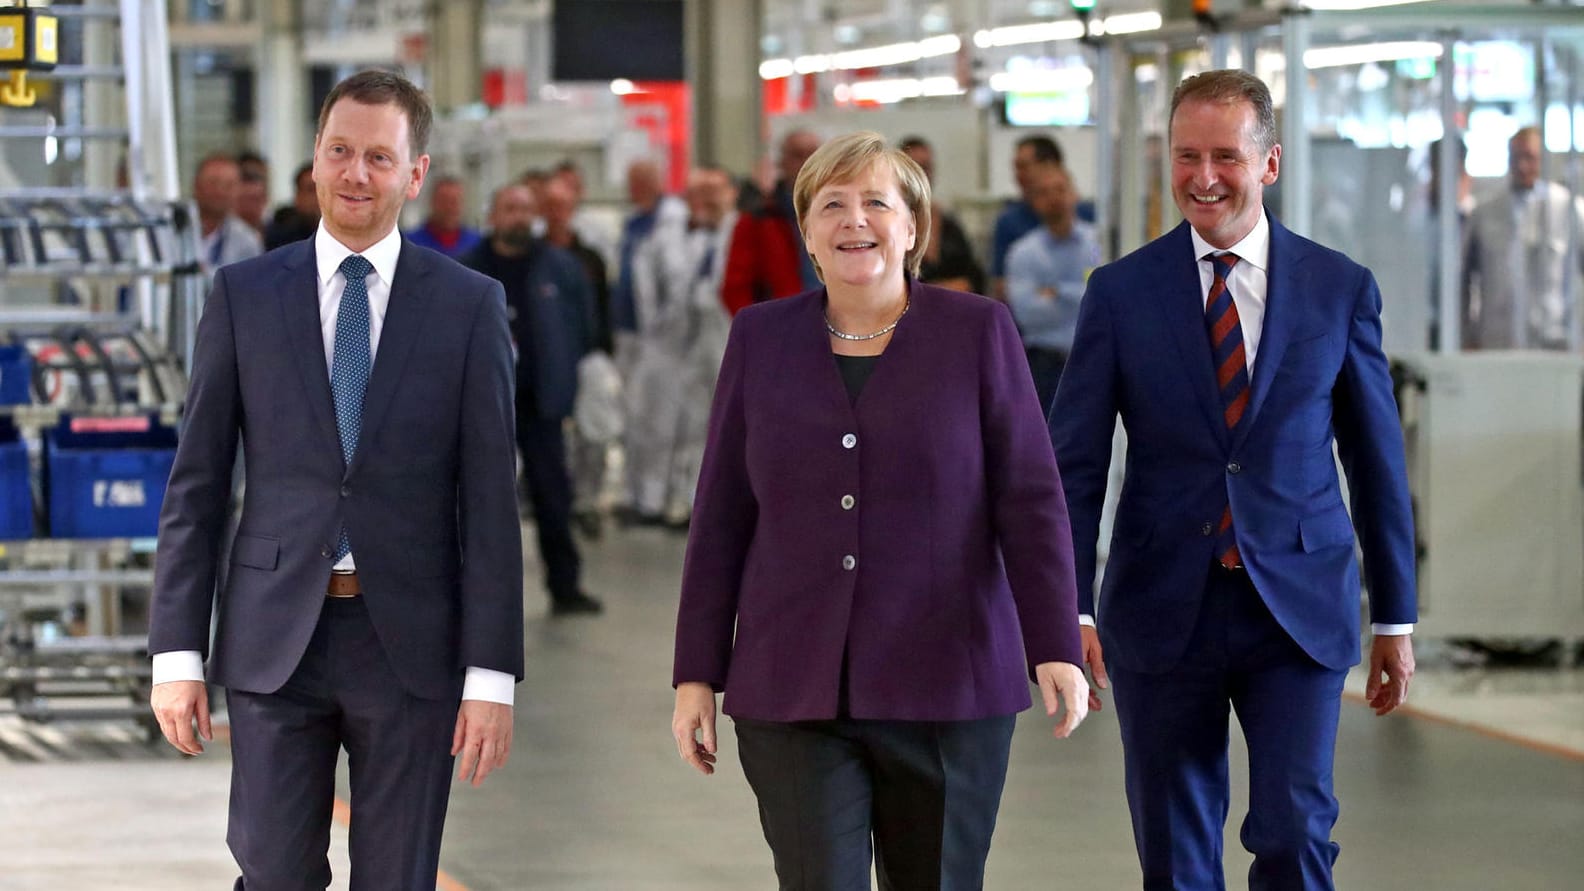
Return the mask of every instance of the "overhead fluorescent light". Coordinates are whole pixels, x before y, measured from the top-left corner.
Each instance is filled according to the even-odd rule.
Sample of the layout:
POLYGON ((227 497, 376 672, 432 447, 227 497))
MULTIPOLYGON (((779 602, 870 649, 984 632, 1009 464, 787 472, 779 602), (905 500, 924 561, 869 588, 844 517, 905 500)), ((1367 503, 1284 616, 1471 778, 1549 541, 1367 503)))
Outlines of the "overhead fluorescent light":
POLYGON ((982 48, 1009 46, 1043 42, 1080 39, 1086 33, 1084 24, 1076 20, 1064 20, 1000 27, 976 32, 974 39, 975 45, 982 48))
POLYGON ((1107 34, 1120 34, 1135 33, 1160 29, 1162 25, 1162 16, 1157 12, 1141 12, 1135 13, 1113 15, 1104 19, 1104 29, 1107 34))
POLYGON ((1402 41, 1312 48, 1304 52, 1304 66, 1309 69, 1358 65, 1374 62, 1385 62, 1405 59, 1440 58, 1443 52, 1443 44, 1427 41, 1402 41))
POLYGON ((961 95, 964 91, 956 79, 950 76, 941 76, 920 79, 912 78, 883 79, 858 81, 850 84, 838 84, 832 91, 838 102, 869 102, 883 104, 890 104, 913 98, 961 95))
POLYGON ((784 77, 788 77, 795 73, 793 60, 785 58, 774 58, 763 61, 759 67, 759 76, 764 80, 772 80, 784 77))
POLYGON ((1039 93, 1056 93, 1087 89, 1094 81, 1093 72, 1087 68, 1073 67, 1056 69, 1027 69, 1011 72, 999 72, 990 76, 989 85, 994 92, 1039 93))
POLYGON ((1428 2, 1430 0, 1299 0, 1301 6, 1317 11, 1352 11, 1371 8, 1412 4, 1428 2))
POLYGON ((1080 39, 1087 33, 1094 36, 1133 33, 1160 29, 1163 19, 1157 11, 1114 15, 1103 19, 1092 19, 1087 27, 1082 21, 1070 19, 999 27, 976 32, 973 37, 974 44, 980 48, 1002 47, 1036 43, 1080 39))
POLYGON ((767 60, 760 65, 759 72, 762 79, 769 80, 796 74, 819 73, 834 70, 853 70, 884 67, 910 63, 923 59, 955 54, 961 49, 962 41, 956 34, 946 34, 915 41, 845 51, 832 54, 816 54, 800 56, 790 60, 782 58, 767 60))

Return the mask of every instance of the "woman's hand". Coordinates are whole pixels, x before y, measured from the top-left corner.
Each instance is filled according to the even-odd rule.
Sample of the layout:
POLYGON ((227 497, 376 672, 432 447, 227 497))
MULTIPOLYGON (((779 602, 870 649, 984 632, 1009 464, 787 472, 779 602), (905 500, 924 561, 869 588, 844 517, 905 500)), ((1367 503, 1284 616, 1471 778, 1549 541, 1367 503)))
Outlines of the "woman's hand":
POLYGON ((1054 730, 1054 737, 1061 739, 1067 738, 1087 716, 1089 705, 1089 687, 1080 666, 1064 662, 1047 662, 1035 666, 1035 675, 1049 716, 1055 717, 1059 704, 1065 706, 1066 712, 1054 730))
POLYGON ((716 758, 716 708, 715 695, 709 684, 698 682, 685 682, 677 686, 672 728, 674 737, 680 756, 697 770, 706 775, 714 774, 716 758))

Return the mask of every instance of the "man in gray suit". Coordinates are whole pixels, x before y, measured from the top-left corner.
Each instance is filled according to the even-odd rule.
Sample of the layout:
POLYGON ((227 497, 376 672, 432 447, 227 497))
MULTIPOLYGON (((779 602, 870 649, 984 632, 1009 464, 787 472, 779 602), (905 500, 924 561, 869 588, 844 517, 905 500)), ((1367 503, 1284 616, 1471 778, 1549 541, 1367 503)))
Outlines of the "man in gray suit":
POLYGON ((331 878, 326 854, 339 751, 348 750, 352 801, 351 887, 433 890, 454 756, 461 754, 460 776, 476 784, 507 761, 511 740, 513 683, 522 676, 522 564, 513 487, 513 370, 501 285, 402 239, 395 226, 402 204, 418 196, 430 161, 424 152, 432 116, 424 95, 399 75, 367 70, 336 85, 324 102, 316 135, 313 173, 323 217, 315 237, 219 271, 199 327, 182 437, 163 507, 149 637, 154 663, 153 707, 166 738, 183 753, 198 754, 211 733, 201 657, 209 655, 208 680, 227 689, 233 757, 228 843, 241 868, 239 889, 324 889, 331 878), (213 650, 208 651, 217 564, 239 439, 245 455, 247 495, 221 594, 213 650))
POLYGON ((1465 242, 1463 277, 1463 347, 1469 349, 1577 349, 1573 331, 1578 299, 1578 277, 1584 257, 1577 240, 1584 237, 1584 203, 1561 184, 1540 179, 1543 143, 1538 127, 1524 127, 1509 141, 1509 187, 1479 203, 1472 213, 1465 242))

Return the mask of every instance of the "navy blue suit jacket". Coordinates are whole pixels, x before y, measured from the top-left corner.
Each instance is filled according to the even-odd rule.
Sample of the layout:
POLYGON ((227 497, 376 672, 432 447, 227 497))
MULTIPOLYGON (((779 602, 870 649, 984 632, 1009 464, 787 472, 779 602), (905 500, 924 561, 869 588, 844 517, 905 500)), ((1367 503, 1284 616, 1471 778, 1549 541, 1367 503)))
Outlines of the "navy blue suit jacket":
POLYGON ((1262 338, 1252 371, 1250 404, 1235 433, 1227 430, 1214 377, 1199 274, 1187 223, 1092 275, 1080 309, 1074 346, 1049 417, 1073 526, 1080 610, 1095 616, 1096 545, 1115 420, 1119 415, 1129 436, 1125 479, 1099 601, 1098 626, 1107 658, 1136 671, 1165 671, 1179 661, 1191 637, 1213 557, 1213 529, 1230 501, 1239 550, 1253 583, 1282 628, 1317 662, 1337 670, 1359 661, 1359 579, 1354 532, 1362 543, 1373 623, 1410 623, 1416 620, 1413 532, 1401 429, 1381 338, 1379 291, 1370 271, 1334 251, 1298 236, 1271 220, 1267 305, 1262 338), (1350 520, 1333 457, 1333 443, 1347 473, 1352 509, 1350 520))
POLYGON ((150 651, 197 650, 208 655, 211 607, 239 437, 245 457, 246 495, 222 595, 208 679, 229 688, 270 694, 288 679, 303 655, 322 608, 338 530, 346 524, 369 614, 396 673, 410 693, 427 699, 458 695, 467 665, 522 675, 522 561, 515 499, 512 359, 501 285, 408 241, 402 246, 364 406, 360 441, 350 466, 343 461, 321 331, 314 246, 310 239, 219 270, 199 326, 180 444, 162 510, 150 626, 150 651))

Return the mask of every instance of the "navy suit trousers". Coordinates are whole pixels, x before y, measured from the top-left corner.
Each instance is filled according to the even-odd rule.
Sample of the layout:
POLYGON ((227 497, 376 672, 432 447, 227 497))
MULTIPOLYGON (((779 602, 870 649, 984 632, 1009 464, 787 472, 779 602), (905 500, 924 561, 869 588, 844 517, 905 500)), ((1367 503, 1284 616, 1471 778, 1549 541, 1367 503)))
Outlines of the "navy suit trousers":
POLYGON ((1344 672, 1328 669, 1313 661, 1276 622, 1245 573, 1213 567, 1195 628, 1184 660, 1164 673, 1145 673, 1110 667, 1124 748, 1126 786, 1145 891, 1224 891, 1222 859, 1223 828, 1229 807, 1228 742, 1230 713, 1236 713, 1249 750, 1250 809, 1241 829, 1241 844, 1254 855, 1248 886, 1253 891, 1332 891, 1331 869, 1340 848, 1329 837, 1339 811, 1332 787, 1332 770, 1344 672))
POLYGON ((228 844, 242 871, 236 891, 323 891, 332 879, 327 856, 338 757, 343 746, 347 750, 351 792, 350 879, 351 891, 434 891, 453 762, 450 750, 460 698, 424 700, 407 693, 393 671, 370 621, 363 598, 327 598, 307 652, 283 688, 269 695, 227 690, 233 757, 228 844))
POLYGON ((553 601, 577 597, 580 585, 580 559, 571 530, 573 495, 566 454, 563 419, 542 419, 520 409, 517 418, 517 442, 523 463, 523 477, 534 518, 540 555, 545 567, 545 584, 553 601))

